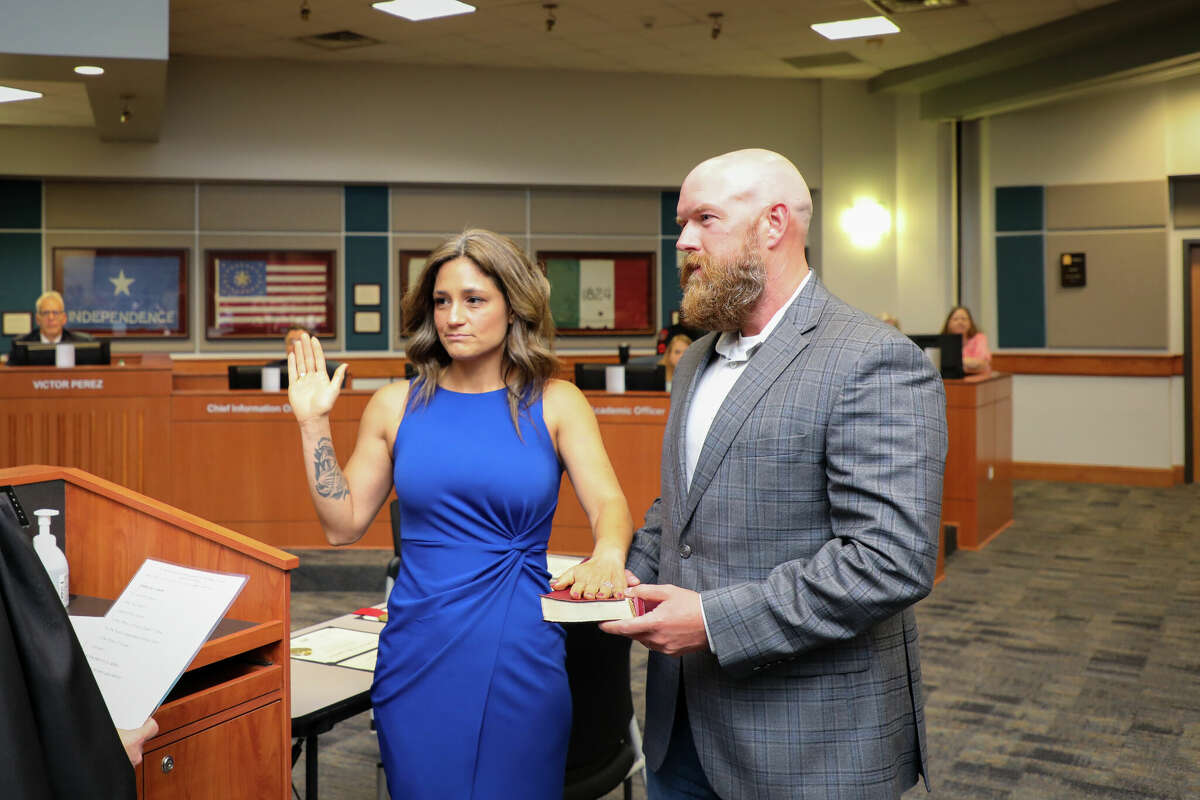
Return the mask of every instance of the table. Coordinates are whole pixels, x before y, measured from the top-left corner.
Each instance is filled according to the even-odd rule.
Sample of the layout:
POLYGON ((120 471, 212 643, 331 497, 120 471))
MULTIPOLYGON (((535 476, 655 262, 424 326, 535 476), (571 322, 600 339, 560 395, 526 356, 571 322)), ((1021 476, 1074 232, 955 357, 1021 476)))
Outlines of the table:
MULTIPOLYGON (((306 787, 306 800, 316 800, 318 796, 318 736, 332 729, 336 724, 371 709, 370 690, 374 672, 358 669, 291 658, 291 693, 292 737, 304 739, 306 787)), ((373 620, 365 620, 354 614, 346 614, 293 632, 292 637, 329 627, 337 627, 379 634, 384 624, 373 620)))

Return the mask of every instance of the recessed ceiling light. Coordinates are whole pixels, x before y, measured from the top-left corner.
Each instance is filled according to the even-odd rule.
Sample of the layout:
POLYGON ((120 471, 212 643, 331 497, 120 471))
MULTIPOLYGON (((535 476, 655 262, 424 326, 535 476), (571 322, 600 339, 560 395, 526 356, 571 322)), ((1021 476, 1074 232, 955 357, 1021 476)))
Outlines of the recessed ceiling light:
POLYGON ((89 76, 96 76, 104 74, 105 71, 102 67, 90 65, 81 65, 74 67, 74 70, 77 74, 89 76))
POLYGON ((39 92, 23 90, 4 86, 0 86, 0 103, 27 100, 41 98, 43 95, 39 92))
POLYGON ((834 40, 891 34, 897 33, 901 30, 893 22, 882 16, 875 16, 862 18, 836 21, 811 25, 812 29, 827 39, 834 40))
POLYGON ((386 2, 377 2, 372 4, 376 9, 414 21, 421 21, 436 18, 474 12, 477 8, 457 0, 390 0, 386 2))

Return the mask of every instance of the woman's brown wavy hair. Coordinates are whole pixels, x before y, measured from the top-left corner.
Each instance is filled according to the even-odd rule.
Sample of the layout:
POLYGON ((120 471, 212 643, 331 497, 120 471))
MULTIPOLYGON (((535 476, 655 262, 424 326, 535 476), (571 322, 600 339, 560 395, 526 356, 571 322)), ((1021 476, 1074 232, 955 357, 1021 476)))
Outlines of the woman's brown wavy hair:
POLYGON ((418 280, 406 294, 402 302, 403 333, 407 336, 406 357, 418 372, 409 395, 409 407, 426 406, 434 396, 441 374, 452 361, 437 333, 434 317, 433 292, 438 273, 442 265, 458 258, 468 258, 493 281, 502 294, 513 319, 509 326, 502 357, 502 375, 508 390, 507 398, 514 426, 520 436, 518 416, 540 398, 548 381, 557 372, 558 362, 552 350, 554 330, 549 301, 550 285, 544 274, 510 238, 487 230, 470 228, 437 247, 430 255, 418 280))

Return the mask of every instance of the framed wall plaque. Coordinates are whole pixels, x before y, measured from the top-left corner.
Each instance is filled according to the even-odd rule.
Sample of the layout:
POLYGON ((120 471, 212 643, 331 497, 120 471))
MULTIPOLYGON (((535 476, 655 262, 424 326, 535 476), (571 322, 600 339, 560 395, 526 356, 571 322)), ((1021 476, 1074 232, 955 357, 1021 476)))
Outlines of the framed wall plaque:
POLYGON ((655 334, 655 257, 653 253, 539 252, 536 259, 543 267, 551 285, 551 308, 557 332, 564 335, 655 334))
POLYGON ((335 251, 307 251, 291 250, 245 251, 211 250, 206 252, 205 292, 206 296, 206 338, 266 338, 279 335, 294 325, 304 326, 319 336, 336 336, 336 304, 335 251))
POLYGON ((182 249, 53 248, 53 287, 63 295, 67 314, 66 328, 106 336, 131 337, 186 337, 188 333, 187 271, 188 251, 182 249))

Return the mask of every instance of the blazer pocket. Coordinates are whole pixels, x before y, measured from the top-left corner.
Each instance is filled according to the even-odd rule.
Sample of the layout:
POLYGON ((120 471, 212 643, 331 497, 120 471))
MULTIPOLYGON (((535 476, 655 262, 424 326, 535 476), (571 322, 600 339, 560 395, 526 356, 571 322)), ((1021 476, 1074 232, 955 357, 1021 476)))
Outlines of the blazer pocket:
POLYGON ((865 671, 870 665, 872 658, 872 647, 869 637, 865 634, 861 634, 850 641, 832 645, 792 657, 762 664, 753 668, 752 677, 762 676, 781 677, 811 677, 834 674, 845 674, 865 671))
POLYGON ((762 437, 738 443, 736 453, 738 457, 754 461, 767 460, 782 462, 802 460, 805 453, 811 445, 811 439, 807 431, 801 431, 784 436, 762 437))

